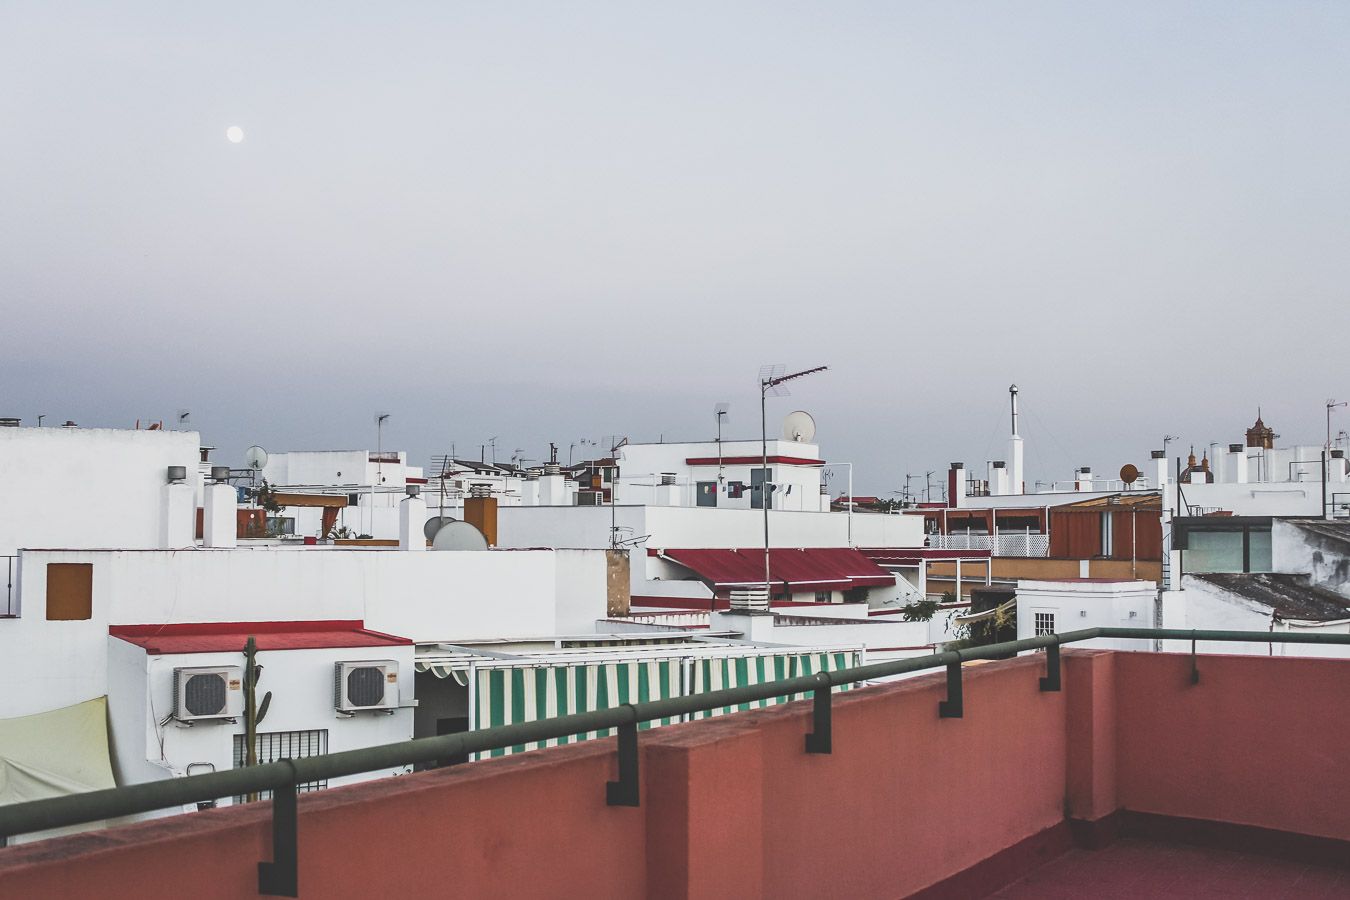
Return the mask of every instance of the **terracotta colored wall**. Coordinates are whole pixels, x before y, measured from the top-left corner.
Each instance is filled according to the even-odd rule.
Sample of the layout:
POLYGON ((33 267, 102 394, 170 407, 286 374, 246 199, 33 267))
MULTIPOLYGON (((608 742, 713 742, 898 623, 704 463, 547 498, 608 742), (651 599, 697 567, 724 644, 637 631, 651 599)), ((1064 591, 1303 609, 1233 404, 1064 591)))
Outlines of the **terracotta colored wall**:
POLYGON ((1345 702, 1350 685, 1350 664, 1330 659, 1200 655, 1200 684, 1190 684, 1190 655, 1118 653, 1115 657, 1119 804, 1130 810, 1221 821, 1350 840, 1350 706, 1345 702))
MULTIPOLYGON (((612 739, 301 796, 301 896, 718 897, 737 896, 900 897, 934 884, 1073 817, 1093 820, 1122 807, 1350 839, 1350 778, 1344 767, 1350 716, 1342 699, 1350 669, 1344 661, 1255 657, 1201 657, 1202 683, 1190 685, 1188 656, 1065 650, 1063 692, 1039 692, 1044 656, 965 667, 965 718, 942 720, 936 713, 946 687, 940 673, 836 696, 833 755, 804 754, 810 707, 806 702, 642 733, 642 806, 616 809, 604 804, 604 783, 616 774, 612 739)), ((268 808, 262 805, 199 813, 0 850, 0 897, 82 898, 109 894, 201 900, 255 896, 256 862, 269 854, 268 808), (180 861, 190 861, 191 876, 173 874, 180 861)))

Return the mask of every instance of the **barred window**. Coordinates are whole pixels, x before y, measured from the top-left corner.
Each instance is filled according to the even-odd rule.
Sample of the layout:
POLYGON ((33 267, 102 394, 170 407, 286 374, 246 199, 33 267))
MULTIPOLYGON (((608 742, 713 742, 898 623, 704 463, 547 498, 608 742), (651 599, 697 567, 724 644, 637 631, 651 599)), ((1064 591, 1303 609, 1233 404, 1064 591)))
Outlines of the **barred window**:
POLYGON ((1034 612, 1034 635, 1038 636, 1052 634, 1056 633, 1055 620, 1055 613, 1051 612, 1034 612))
MULTIPOLYGON (((271 763, 282 759, 296 759, 322 755, 328 753, 328 731, 324 729, 312 730, 258 733, 256 737, 257 764, 271 763)), ((233 766, 240 769, 245 763, 245 734, 235 734, 233 745, 233 766)), ((299 784, 297 788, 302 793, 327 788, 327 779, 299 784)), ((259 792, 259 799, 271 798, 271 791, 259 792)), ((245 802, 245 797, 241 795, 234 798, 235 803, 245 802)))

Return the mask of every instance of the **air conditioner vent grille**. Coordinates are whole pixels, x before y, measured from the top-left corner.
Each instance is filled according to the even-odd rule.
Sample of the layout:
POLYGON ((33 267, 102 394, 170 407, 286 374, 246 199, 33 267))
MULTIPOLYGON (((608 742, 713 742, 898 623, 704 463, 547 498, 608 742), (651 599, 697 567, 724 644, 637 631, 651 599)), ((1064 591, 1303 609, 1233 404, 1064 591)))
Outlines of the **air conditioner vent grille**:
POLYGON ((354 706, 364 707, 377 706, 383 702, 385 691, 385 675, 380 667, 371 666, 352 669, 347 676, 347 700, 354 706))
POLYGON ((194 716, 208 716, 221 714, 225 710, 226 702, 226 678, 216 673, 189 675, 184 683, 183 696, 184 708, 194 716))

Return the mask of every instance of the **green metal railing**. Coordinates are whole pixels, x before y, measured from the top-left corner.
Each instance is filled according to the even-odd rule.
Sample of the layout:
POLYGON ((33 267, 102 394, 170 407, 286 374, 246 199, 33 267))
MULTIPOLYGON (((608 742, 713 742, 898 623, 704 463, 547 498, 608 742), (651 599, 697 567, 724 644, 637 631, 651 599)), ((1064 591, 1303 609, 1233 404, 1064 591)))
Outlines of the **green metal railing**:
POLYGON ((1023 651, 1046 650, 1046 675, 1039 680, 1041 691, 1061 690, 1060 645, 1097 639, 1181 640, 1191 642, 1191 683, 1199 683, 1196 642, 1292 643, 1350 646, 1350 634, 1220 631, 1103 627, 967 648, 709 692, 455 734, 414 739, 398 743, 34 801, 0 807, 0 836, 10 836, 100 821, 233 796, 272 791, 273 860, 259 863, 259 894, 297 897, 297 785, 445 759, 614 727, 618 732, 618 780, 606 784, 609 805, 637 806, 639 802, 637 724, 810 691, 813 697, 812 731, 805 736, 805 752, 827 754, 832 751, 831 700, 833 686, 946 667, 948 697, 939 703, 938 715, 947 719, 963 717, 961 662, 1006 657, 1023 651))

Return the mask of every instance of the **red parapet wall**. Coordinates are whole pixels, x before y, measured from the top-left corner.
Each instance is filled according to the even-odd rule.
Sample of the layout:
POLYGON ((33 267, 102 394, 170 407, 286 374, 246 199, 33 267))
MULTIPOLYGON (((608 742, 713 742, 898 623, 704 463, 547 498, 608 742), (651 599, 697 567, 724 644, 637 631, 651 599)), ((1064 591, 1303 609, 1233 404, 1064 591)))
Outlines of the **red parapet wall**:
MULTIPOLYGON (((811 728, 809 701, 641 733, 641 807, 606 807, 604 783, 617 775, 613 740, 590 742, 305 795, 300 798, 300 885, 303 898, 451 895, 465 897, 830 897, 977 896, 1065 846, 1069 817, 1078 824, 1108 821, 1120 810, 1210 820, 1341 840, 1350 839, 1350 775, 1343 764, 1350 735, 1350 711, 1343 702, 1350 661, 1200 656, 1201 683, 1190 684, 1190 656, 1065 650, 1063 692, 1041 692, 1044 656, 965 666, 964 718, 938 718, 946 684, 941 673, 835 695, 832 755, 805 754, 802 737, 811 728)), ((271 854, 267 803, 185 815, 0 850, 0 897, 81 898, 114 895, 202 900, 256 896, 256 863, 271 854)))

